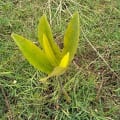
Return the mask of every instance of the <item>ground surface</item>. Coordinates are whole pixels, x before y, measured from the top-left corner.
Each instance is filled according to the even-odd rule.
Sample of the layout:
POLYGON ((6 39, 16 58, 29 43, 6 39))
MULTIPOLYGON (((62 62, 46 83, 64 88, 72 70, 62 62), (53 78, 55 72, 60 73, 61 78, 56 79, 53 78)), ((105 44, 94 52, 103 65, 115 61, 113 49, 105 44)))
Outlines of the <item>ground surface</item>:
POLYGON ((23 0, 0 0, 0 120, 69 120, 120 120, 120 0, 97 0, 96 1, 90 0, 23 0), (37 71, 26 61, 10 36, 12 32, 20 34, 36 42, 37 42, 37 27, 38 21, 40 17, 45 12, 51 25, 55 39, 58 43, 62 41, 64 33, 65 28, 72 14, 78 9, 80 16, 81 29, 79 46, 74 60, 69 68, 65 74, 59 78, 62 82, 66 90, 71 98, 71 103, 66 102, 63 96, 58 97, 58 93, 59 89, 56 78, 52 78, 49 85, 42 84, 37 81, 45 75, 37 71))

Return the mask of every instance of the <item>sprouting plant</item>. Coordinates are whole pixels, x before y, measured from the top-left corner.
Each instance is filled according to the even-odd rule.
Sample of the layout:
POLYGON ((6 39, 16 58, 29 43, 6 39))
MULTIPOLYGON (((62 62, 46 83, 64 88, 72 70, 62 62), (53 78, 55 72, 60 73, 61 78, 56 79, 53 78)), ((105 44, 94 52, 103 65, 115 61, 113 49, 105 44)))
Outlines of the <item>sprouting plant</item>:
POLYGON ((48 74, 48 76, 42 79, 41 80, 41 81, 45 81, 49 78, 53 76, 58 76, 64 73, 72 60, 76 51, 78 45, 79 35, 79 15, 77 11, 73 16, 69 23, 67 28, 65 32, 64 39, 64 43, 63 41, 64 46, 62 50, 59 47, 55 42, 53 38, 52 32, 49 24, 45 15, 42 16, 39 21, 38 28, 38 39, 40 44, 40 48, 34 44, 33 43, 33 42, 17 34, 13 33, 11 35, 14 40, 23 54, 24 56, 29 62, 31 64, 36 68, 41 71, 48 74))

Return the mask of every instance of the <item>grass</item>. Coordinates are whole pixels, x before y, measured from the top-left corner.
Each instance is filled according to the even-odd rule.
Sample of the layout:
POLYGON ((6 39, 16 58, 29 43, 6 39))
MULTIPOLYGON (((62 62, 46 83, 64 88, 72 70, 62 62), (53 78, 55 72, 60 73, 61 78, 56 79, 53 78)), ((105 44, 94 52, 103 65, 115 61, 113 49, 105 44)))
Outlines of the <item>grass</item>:
POLYGON ((10 0, 5 1, 1 0, 0 3, 0 15, 1 13, 0 22, 0 92, 0 119, 5 120, 9 119, 10 120, 119 120, 120 118, 120 49, 120 4, 119 0, 111 1, 113 0, 103 0, 99 1, 85 0, 84 1, 80 0, 32 0, 16 0, 13 2, 10 0), (65 29, 68 22, 72 14, 72 13, 77 10, 80 12, 81 33, 79 45, 76 55, 71 65, 65 74, 59 77, 61 81, 71 98, 71 103, 67 103, 62 95, 60 97, 58 96, 60 88, 59 87, 56 78, 51 78, 49 84, 43 84, 37 81, 45 75, 43 73, 39 72, 30 65, 24 58, 13 41, 10 36, 12 32, 18 33, 36 42, 37 40, 37 27, 38 21, 40 17, 44 13, 46 13, 51 25, 54 35, 54 37, 58 43, 62 41, 65 29))

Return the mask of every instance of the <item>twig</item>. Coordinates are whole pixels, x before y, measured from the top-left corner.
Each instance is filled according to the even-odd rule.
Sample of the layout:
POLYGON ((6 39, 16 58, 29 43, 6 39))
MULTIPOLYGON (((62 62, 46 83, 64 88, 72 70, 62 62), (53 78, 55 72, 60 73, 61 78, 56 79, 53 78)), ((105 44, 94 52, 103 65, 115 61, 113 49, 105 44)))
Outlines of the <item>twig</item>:
POLYGON ((103 78, 98 89, 96 97, 96 101, 98 101, 102 88, 102 87, 104 83, 104 79, 103 78))
POLYGON ((9 115, 8 118, 10 120, 14 120, 13 117, 13 116, 10 106, 8 99, 2 86, 0 84, 0 88, 5 100, 5 103, 8 110, 9 115))

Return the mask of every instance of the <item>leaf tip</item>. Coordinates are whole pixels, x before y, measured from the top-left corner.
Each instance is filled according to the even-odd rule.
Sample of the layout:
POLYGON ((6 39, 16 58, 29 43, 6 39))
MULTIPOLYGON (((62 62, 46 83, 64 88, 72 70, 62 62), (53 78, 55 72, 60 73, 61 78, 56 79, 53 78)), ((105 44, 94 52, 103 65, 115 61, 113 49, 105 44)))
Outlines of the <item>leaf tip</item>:
POLYGON ((47 19, 46 15, 44 14, 40 17, 39 22, 44 21, 47 19))

